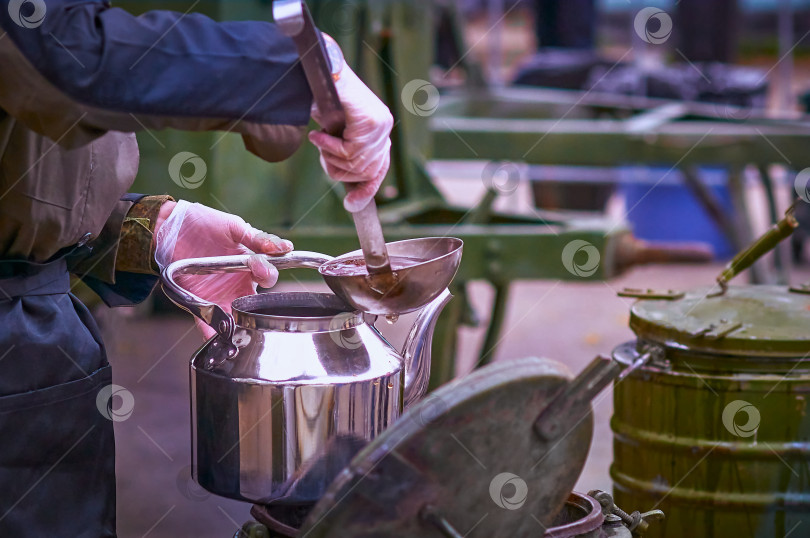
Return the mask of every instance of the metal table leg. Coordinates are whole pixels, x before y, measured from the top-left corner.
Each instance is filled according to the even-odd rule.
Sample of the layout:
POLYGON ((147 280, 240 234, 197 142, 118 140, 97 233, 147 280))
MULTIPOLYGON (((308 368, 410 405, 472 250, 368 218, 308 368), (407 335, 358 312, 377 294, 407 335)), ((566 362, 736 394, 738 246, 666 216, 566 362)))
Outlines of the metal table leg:
POLYGON ((477 366, 483 366, 491 362, 498 345, 507 305, 509 294, 509 283, 503 284, 494 284, 495 292, 491 309, 491 315, 483 345, 480 352, 479 360, 477 366))
MULTIPOLYGON (((754 237, 751 224, 748 218, 748 205, 745 196, 743 167, 735 166, 729 170, 729 187, 735 211, 734 219, 736 231, 732 242, 734 249, 738 251, 742 250, 753 241, 754 237)), ((765 283, 769 280, 766 268, 761 260, 750 268, 749 274, 750 282, 756 284, 765 283)))
MULTIPOLYGON (((786 242, 777 246, 774 250, 774 263, 776 283, 783 285, 789 283, 789 276, 791 269, 791 253, 790 242, 786 242)), ((778 222, 781 218, 777 202, 773 179, 768 166, 761 164, 758 168, 760 179, 764 188, 768 204, 769 218, 771 224, 778 222)))

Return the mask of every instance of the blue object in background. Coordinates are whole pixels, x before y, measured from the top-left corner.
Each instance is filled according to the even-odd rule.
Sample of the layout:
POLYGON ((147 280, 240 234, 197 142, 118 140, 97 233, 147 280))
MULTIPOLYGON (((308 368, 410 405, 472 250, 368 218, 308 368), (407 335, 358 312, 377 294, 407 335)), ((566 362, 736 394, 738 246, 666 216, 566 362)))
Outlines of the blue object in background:
MULTIPOLYGON (((712 219, 686 184, 680 171, 668 168, 632 167, 623 167, 619 169, 620 191, 625 198, 627 217, 635 236, 641 239, 653 241, 700 241, 712 245, 717 259, 730 259, 734 253, 733 247, 722 231, 712 219)), ((722 168, 700 168, 698 172, 700 178, 710 189, 728 214, 733 214, 733 206, 728 184, 728 172, 722 168)))
MULTIPOLYGON (((611 12, 631 11, 635 12, 639 11, 642 7, 653 6, 661 8, 673 12, 678 0, 597 0, 598 11, 611 12)), ((774 12, 778 9, 780 0, 741 0, 738 2, 741 12, 774 12)), ((790 0, 791 6, 793 10, 798 10, 804 8, 810 7, 810 0, 790 0)))

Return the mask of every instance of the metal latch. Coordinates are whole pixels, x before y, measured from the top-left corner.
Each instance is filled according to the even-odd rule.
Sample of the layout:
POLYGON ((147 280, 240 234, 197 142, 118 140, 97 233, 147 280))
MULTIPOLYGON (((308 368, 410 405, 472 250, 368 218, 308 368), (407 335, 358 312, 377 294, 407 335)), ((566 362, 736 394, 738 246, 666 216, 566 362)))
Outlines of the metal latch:
POLYGON ((618 296, 643 299, 662 300, 675 300, 683 298, 686 292, 676 290, 666 289, 653 289, 649 288, 645 289, 639 288, 624 288, 622 291, 618 292, 618 296))
POLYGON ((720 319, 719 321, 710 323, 710 324, 698 330, 689 332, 690 336, 712 340, 716 340, 721 339, 743 327, 743 323, 736 321, 732 321, 724 319, 720 319))

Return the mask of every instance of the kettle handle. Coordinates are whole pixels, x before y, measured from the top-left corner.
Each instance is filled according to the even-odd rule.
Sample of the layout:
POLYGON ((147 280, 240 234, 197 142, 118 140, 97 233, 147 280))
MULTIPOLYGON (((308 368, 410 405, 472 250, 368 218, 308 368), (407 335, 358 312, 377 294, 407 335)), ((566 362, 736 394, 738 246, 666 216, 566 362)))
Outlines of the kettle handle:
MULTIPOLYGON (((161 277, 163 291, 172 302, 209 325, 220 335, 230 341, 235 331, 235 323, 232 315, 220 306, 199 297, 179 285, 176 280, 177 275, 199 275, 250 271, 247 264, 249 258, 256 254, 183 259, 173 262, 163 270, 161 277)), ((306 251, 293 251, 280 256, 265 255, 267 260, 278 269, 303 268, 317 268, 334 258, 323 254, 306 251)))

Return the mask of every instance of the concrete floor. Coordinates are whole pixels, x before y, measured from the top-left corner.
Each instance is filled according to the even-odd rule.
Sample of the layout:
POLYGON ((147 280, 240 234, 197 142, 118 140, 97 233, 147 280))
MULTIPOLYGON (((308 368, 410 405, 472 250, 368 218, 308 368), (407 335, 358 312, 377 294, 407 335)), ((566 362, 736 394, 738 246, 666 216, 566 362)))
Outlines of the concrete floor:
MULTIPOLYGON (((177 315, 144 318, 119 310, 104 314, 104 327, 116 383, 132 391, 136 404, 133 414, 128 420, 116 424, 119 528, 121 537, 174 537, 225 538, 233 535, 237 526, 249 519, 248 505, 209 495, 189 479, 189 424, 188 359, 202 340, 189 317, 177 315)), ((514 284, 503 336, 496 360, 540 355, 562 361, 573 372, 579 372, 597 353, 609 353, 614 346, 633 337, 627 326, 630 300, 617 297, 615 292, 625 286, 663 287, 683 289, 711 283, 720 269, 719 265, 708 266, 658 267, 638 268, 608 283, 542 282, 521 282, 514 284)), ((612 455, 608 421, 612 411, 611 393, 609 388, 595 402, 596 429, 588 460, 576 489, 582 491, 596 488, 611 489, 608 470, 612 455)), ((462 375, 471 369, 483 336, 481 329, 463 329, 457 358, 462 375)), ((485 283, 473 283, 472 300, 483 314, 492 294, 485 283)), ((394 327, 381 323, 382 329, 395 345, 403 340, 409 321, 405 316, 394 327)), ((810 274, 804 271, 795 273, 795 280, 807 279, 810 274)))

